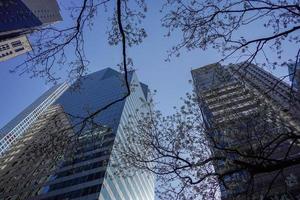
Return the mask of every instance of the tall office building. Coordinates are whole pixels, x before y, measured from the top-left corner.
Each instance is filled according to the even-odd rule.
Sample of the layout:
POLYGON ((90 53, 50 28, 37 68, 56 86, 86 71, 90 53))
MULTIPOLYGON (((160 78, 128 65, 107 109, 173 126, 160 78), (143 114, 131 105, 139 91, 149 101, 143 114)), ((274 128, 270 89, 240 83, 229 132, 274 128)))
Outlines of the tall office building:
MULTIPOLYGON (((264 70, 254 65, 245 64, 222 66, 219 64, 212 64, 193 70, 192 74, 195 90, 199 98, 199 104, 207 130, 207 138, 210 142, 212 154, 216 156, 226 156, 227 162, 219 161, 214 162, 215 171, 221 174, 227 171, 236 170, 238 165, 233 161, 237 159, 241 161, 248 162, 258 166, 265 165, 267 163, 255 158, 259 156, 269 159, 293 159, 299 154, 300 150, 298 146, 293 144, 290 150, 290 140, 280 143, 280 147, 274 146, 271 142, 281 135, 292 133, 300 134, 300 103, 290 95, 291 91, 290 86, 264 70), (248 157, 243 156, 245 153, 248 157)), ((241 169, 224 177, 220 181, 221 193, 222 199, 247 199, 290 198, 299 195, 300 165, 295 165, 283 168, 279 177, 275 177, 278 170, 261 173, 256 173, 241 169), (294 177, 294 183, 290 184, 291 177, 294 177)))
POLYGON ((56 0, 0 0, 0 40, 3 40, 26 34, 32 32, 33 29, 43 25, 46 25, 58 21, 62 20, 56 0))
MULTIPOLYGON (((34 149, 31 144, 34 140, 38 145, 43 136, 41 134, 56 133, 53 121, 58 119, 56 116, 48 119, 43 116, 48 113, 63 113, 62 118, 67 117, 67 121, 63 123, 63 130, 69 130, 72 126, 72 132, 68 133, 72 139, 65 139, 70 142, 65 145, 66 153, 59 155, 54 153, 48 156, 49 152, 53 146, 45 140, 44 144, 48 150, 42 151, 36 161, 42 161, 45 157, 48 163, 54 160, 53 156, 59 158, 55 165, 47 166, 36 164, 38 168, 44 169, 45 173, 27 179, 28 185, 24 184, 22 179, 17 178, 19 185, 23 185, 30 194, 24 194, 22 189, 10 187, 11 191, 3 190, 0 196, 21 195, 28 195, 29 199, 50 200, 58 199, 113 200, 124 199, 149 200, 154 199, 154 175, 140 172, 127 176, 126 171, 117 169, 120 161, 117 146, 121 145, 125 147, 129 144, 125 136, 126 127, 131 117, 138 118, 137 109, 141 111, 147 111, 147 107, 143 106, 148 97, 148 89, 147 85, 140 83, 135 73, 131 72, 129 75, 129 81, 131 88, 131 95, 124 100, 120 101, 105 109, 98 114, 91 118, 86 118, 99 109, 124 96, 127 91, 124 80, 124 75, 109 68, 88 75, 80 79, 80 88, 76 88, 70 87, 59 96, 33 123, 19 139, 4 155, 1 159, 0 173, 2 182, 10 182, 12 175, 6 171, 14 173, 15 166, 12 165, 16 160, 13 155, 21 141, 32 135, 37 135, 34 137, 30 137, 29 143, 24 145, 25 150, 20 149, 17 160, 19 160, 23 160, 27 150, 34 149), (40 132, 41 122, 38 120, 44 120, 51 128, 45 128, 40 132)), ((26 169, 27 163, 33 163, 24 159, 23 165, 20 165, 18 174, 29 173, 30 169, 26 169)), ((18 118, 24 118, 24 113, 18 118)), ((64 149, 59 144, 59 148, 64 149)), ((12 123, 11 127, 16 123, 12 123)))

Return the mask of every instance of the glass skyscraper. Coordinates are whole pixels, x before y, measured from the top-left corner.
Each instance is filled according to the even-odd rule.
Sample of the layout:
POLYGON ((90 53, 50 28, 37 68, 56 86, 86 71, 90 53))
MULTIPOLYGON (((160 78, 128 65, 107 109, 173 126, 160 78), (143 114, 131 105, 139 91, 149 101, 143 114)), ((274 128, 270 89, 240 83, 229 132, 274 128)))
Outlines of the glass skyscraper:
MULTIPOLYGON (((122 97, 126 94, 127 90, 125 86, 124 75, 112 69, 108 68, 103 70, 90 74, 75 82, 74 85, 80 84, 78 88, 68 87, 51 105, 48 109, 53 109, 53 106, 60 106, 63 110, 69 120, 69 124, 74 132, 74 136, 70 143, 75 144, 66 154, 62 155, 61 159, 52 170, 48 170, 43 180, 38 179, 36 182, 41 182, 36 187, 33 193, 29 195, 33 199, 49 200, 62 199, 77 199, 94 200, 98 199, 109 200, 129 199, 144 200, 149 200, 154 199, 154 176, 145 172, 138 172, 133 175, 126 176, 126 171, 123 173, 117 172, 118 163, 122 161, 118 156, 116 144, 126 146, 131 144, 128 144, 124 133, 129 121, 132 117, 138 118, 137 110, 147 112, 148 108, 144 106, 144 102, 146 102, 148 97, 148 89, 147 85, 140 83, 134 71, 129 73, 129 81, 131 88, 131 95, 124 100, 114 104, 92 118, 87 118, 92 113, 112 102, 122 97)), ((6 172, 14 169, 9 163, 13 162, 14 149, 13 147, 3 155, 0 174, 3 180, 9 180, 12 176, 6 172)), ((24 134, 23 138, 38 128, 29 129, 24 134)), ((45 123, 53 124, 54 117, 45 123)), ((18 188, 13 192, 18 195, 18 188)))

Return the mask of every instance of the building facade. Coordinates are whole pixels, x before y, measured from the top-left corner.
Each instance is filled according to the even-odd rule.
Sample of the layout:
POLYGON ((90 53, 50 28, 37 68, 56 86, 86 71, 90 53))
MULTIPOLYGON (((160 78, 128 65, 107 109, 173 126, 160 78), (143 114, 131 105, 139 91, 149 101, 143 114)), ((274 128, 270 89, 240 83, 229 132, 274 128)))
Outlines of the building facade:
POLYGON ((44 25, 62 20, 61 16, 59 12, 59 7, 56 0, 0 0, 0 18, 2 19, 0 22, 0 40, 4 40, 29 33, 35 28, 44 25))
MULTIPOLYGON (((131 176, 118 173, 116 167, 119 161, 115 141, 124 146, 128 145, 123 133, 130 116, 138 117, 136 113, 137 108, 141 111, 145 109, 143 101, 147 101, 148 87, 144 84, 140 83, 135 73, 131 72, 129 75, 129 81, 131 88, 131 95, 124 100, 117 102, 91 118, 89 117, 99 109, 104 107, 108 104, 123 97, 127 91, 124 80, 124 75, 114 70, 107 68, 107 69, 96 72, 86 76, 79 80, 80 84, 79 88, 70 87, 59 96, 50 106, 58 106, 63 109, 64 113, 68 116, 68 120, 74 134, 74 136, 66 154, 61 155, 61 159, 51 172, 51 175, 44 178, 40 186, 35 188, 35 195, 32 199, 46 200, 63 199, 78 199, 93 200, 97 199, 110 200, 126 200, 130 199, 135 200, 150 200, 154 199, 154 179, 153 175, 145 173, 137 173, 131 176)), ((29 134, 29 128, 22 138, 29 134)))
POLYGON ((2 128, 0 130, 0 156, 4 154, 7 149, 13 144, 15 143, 17 139, 23 135, 34 121, 50 106, 67 90, 68 86, 66 83, 64 83, 53 87, 46 92, 34 102, 26 108, 19 114, 9 122, 2 128))
POLYGON ((220 180, 221 195, 223 199, 260 199, 283 198, 291 199, 299 196, 299 190, 300 166, 296 164, 285 167, 279 171, 275 169, 267 171, 265 167, 257 168, 257 171, 253 171, 241 164, 236 164, 236 159, 242 163, 251 163, 255 166, 274 166, 266 161, 267 159, 274 160, 279 160, 284 162, 288 159, 294 159, 299 154, 300 150, 298 145, 291 145, 290 141, 280 142, 279 147, 270 142, 283 135, 296 134, 300 133, 300 122, 299 117, 300 105, 298 100, 292 97, 289 85, 281 81, 273 75, 254 65, 243 63, 244 64, 223 66, 219 64, 212 64, 193 70, 192 73, 195 90, 199 98, 199 103, 203 119, 207 129, 207 138, 210 143, 212 155, 226 157, 226 161, 221 160, 214 162, 215 171, 220 174, 225 174, 231 171, 235 171, 223 176, 220 180), (294 177, 294 184, 288 184, 290 177, 294 177), (275 175, 280 172, 280 177, 275 175), (256 158, 259 154, 260 159, 256 158))
POLYGON ((295 63, 290 63, 288 66, 289 75, 289 79, 292 83, 293 88, 296 90, 296 94, 295 97, 299 99, 300 99, 300 65, 298 62, 297 66, 295 63))
POLYGON ((27 130, 25 135, 18 140, 0 159, 0 178, 0 199, 30 199, 39 194, 44 182, 45 182, 49 179, 59 161, 61 154, 67 150, 68 143, 72 142, 69 139, 73 137, 74 135, 67 117, 60 106, 57 105, 53 106, 49 106, 32 124, 27 130))
POLYGON ((3 61, 7 60, 16 56, 21 55, 32 50, 31 46, 26 36, 24 35, 25 36, 21 36, 5 40, 0 41, 0 62, 3 61))

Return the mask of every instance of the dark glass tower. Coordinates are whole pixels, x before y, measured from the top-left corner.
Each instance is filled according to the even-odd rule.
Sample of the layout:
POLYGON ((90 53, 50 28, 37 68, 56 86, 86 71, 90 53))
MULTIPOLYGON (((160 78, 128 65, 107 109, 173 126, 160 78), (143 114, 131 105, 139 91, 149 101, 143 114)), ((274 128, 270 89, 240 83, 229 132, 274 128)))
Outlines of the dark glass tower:
POLYGON ((62 20, 56 0, 0 0, 0 40, 4 40, 28 33, 30 33, 32 29, 46 24, 51 23, 62 20))
MULTIPOLYGON (((104 107, 108 104, 122 97, 126 94, 127 90, 125 86, 124 75, 112 69, 108 68, 88 75, 79 80, 81 84, 79 88, 70 87, 59 96, 50 106, 60 106, 68 118, 74 134, 70 142, 68 153, 62 155, 62 160, 48 173, 44 181, 35 189, 36 193, 32 194, 33 199, 53 200, 56 199, 78 199, 93 200, 100 199, 107 200, 124 199, 149 200, 154 199, 154 178, 151 174, 141 173, 137 173, 132 176, 128 177, 116 174, 115 166, 110 164, 120 162, 115 145, 116 141, 120 144, 126 147, 127 143, 125 135, 125 128, 131 115, 138 118, 136 110, 147 111, 147 107, 142 106, 147 99, 148 89, 146 85, 140 82, 134 72, 130 72, 129 77, 129 81, 131 88, 131 95, 123 101, 120 101, 105 109, 99 114, 92 118, 86 118, 100 108, 104 107)), ((12 156, 11 151, 4 155, 6 161, 12 156)), ((53 118, 48 122, 53 124, 52 120, 57 120, 53 118)), ((12 166, 2 170, 13 169, 12 166)), ((9 179, 10 175, 2 177, 9 179)), ((23 135, 25 138, 29 131, 23 135)), ((5 161, 0 165, 5 166, 5 161)))

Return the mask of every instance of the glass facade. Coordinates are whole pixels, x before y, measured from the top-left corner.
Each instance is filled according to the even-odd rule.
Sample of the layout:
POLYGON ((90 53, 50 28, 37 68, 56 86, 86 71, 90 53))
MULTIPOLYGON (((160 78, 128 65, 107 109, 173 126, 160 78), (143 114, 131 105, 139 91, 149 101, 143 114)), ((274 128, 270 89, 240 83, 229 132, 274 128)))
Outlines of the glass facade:
MULTIPOLYGON (((56 155, 57 163, 49 165, 43 162, 43 156, 52 151, 43 152, 35 158, 40 161, 36 166, 47 166, 48 173, 43 177, 41 168, 40 176, 31 180, 32 184, 39 182, 38 186, 32 186, 35 190, 29 194, 36 196, 31 199, 40 200, 54 200, 69 199, 96 200, 100 199, 107 200, 154 200, 154 176, 146 173, 136 173, 133 177, 119 176, 115 173, 112 163, 118 163, 119 159, 117 154, 115 141, 121 142, 124 146, 128 145, 124 132, 125 126, 128 122, 130 116, 139 117, 136 110, 147 111, 143 102, 147 101, 148 86, 140 82, 134 72, 130 72, 129 77, 131 88, 131 95, 124 100, 114 104, 93 117, 84 123, 84 119, 108 104, 123 97, 127 91, 124 80, 124 75, 112 69, 108 68, 83 77, 71 86, 64 84, 53 87, 28 107, 4 127, 1 131, 1 145, 7 145, 7 139, 13 150, 18 145, 26 150, 35 149, 34 140, 30 135, 36 134, 39 142, 43 142, 41 134, 48 135, 53 133, 59 135, 55 130, 56 116, 49 119, 49 127, 39 132, 35 132, 43 127, 39 122, 44 120, 43 114, 47 115, 46 110, 56 106, 62 111, 67 120, 66 130, 72 130, 72 137, 65 139, 68 144, 61 149, 62 155, 56 155), (33 142, 12 145, 14 140, 21 138, 17 141, 27 140, 28 136, 33 142), (12 134, 14 138, 11 140, 12 134)), ((7 177, 7 171, 14 171, 15 167, 10 159, 17 159, 12 155, 4 153, 5 164, 4 169, 0 168, 0 173, 7 177)), ((25 169, 28 174, 32 169, 26 164, 27 155, 18 150, 19 156, 17 160, 25 160, 18 173, 22 174, 25 169)), ((10 187, 14 194, 23 194, 20 188, 10 187)), ((16 183, 27 185, 21 177, 17 176, 16 183)), ((55 143, 50 145, 43 143, 47 148, 55 147, 55 143)), ((13 172, 8 176, 14 176, 13 172)), ((64 126, 59 128, 64 130, 64 126)))
MULTIPOLYGON (((123 75, 113 70, 108 68, 108 69, 96 72, 89 75, 79 80, 80 84, 79 88, 70 87, 56 102, 64 107, 65 112, 73 116, 71 120, 74 125, 78 124, 82 119, 88 116, 92 113, 112 102, 122 97, 126 94, 126 89, 124 85, 123 75)), ((108 126, 116 131, 120 120, 124 105, 124 101, 115 104, 102 112, 93 119, 97 123, 104 124, 108 126)), ((81 128, 79 125, 74 128, 81 128)), ((75 86, 78 83, 74 83, 75 86)))
POLYGON ((136 109, 142 109, 142 100, 146 101, 148 90, 147 85, 140 83, 134 72, 130 72, 129 78, 132 94, 125 100, 121 101, 104 110, 98 115, 94 117, 92 123, 87 123, 83 128, 81 120, 110 103, 122 97, 126 94, 126 89, 124 79, 124 75, 112 69, 108 68, 107 69, 96 72, 86 76, 81 79, 79 88, 70 87, 56 100, 55 104, 62 106, 65 112, 69 114, 70 120, 78 137, 78 143, 70 158, 66 157, 57 168, 51 179, 44 186, 39 195, 35 199, 47 200, 70 199, 94 200, 99 199, 110 200, 150 200, 154 199, 154 176, 143 173, 138 174, 133 177, 117 176, 110 164, 118 161, 114 145, 116 140, 122 141, 124 145, 127 145, 123 133, 125 125, 128 121, 130 115, 136 115, 136 109), (95 128, 95 124, 100 127, 95 128))
POLYGON ((31 33, 34 28, 61 20, 61 16, 59 12, 59 7, 56 0, 0 0, 0 40, 8 39, 29 33, 31 33))
POLYGON ((30 51, 32 50, 31 46, 25 34, 22 36, 16 37, 5 40, 0 41, 0 62, 4 61, 9 59, 20 55, 30 51))
MULTIPOLYGON (((154 183, 155 179, 153 175, 145 172, 141 173, 136 173, 135 175, 128 177, 116 176, 114 175, 117 167, 113 166, 118 166, 121 159, 118 158, 117 150, 114 147, 112 151, 112 155, 110 158, 110 163, 113 165, 109 165, 106 174, 104 181, 105 190, 101 190, 100 200, 129 199, 139 200, 141 199, 150 200, 154 199, 154 183)), ((129 124, 129 120, 132 123, 130 116, 134 116, 138 118, 136 110, 137 109, 142 112, 147 112, 147 108, 143 106, 143 102, 140 98, 146 101, 145 97, 144 92, 147 91, 147 87, 145 87, 141 84, 139 84, 138 80, 135 74, 133 74, 131 84, 139 86, 134 89, 134 93, 127 98, 125 103, 119 124, 117 131, 116 138, 119 144, 126 148, 127 144, 126 137, 124 131, 125 127, 129 124)))

